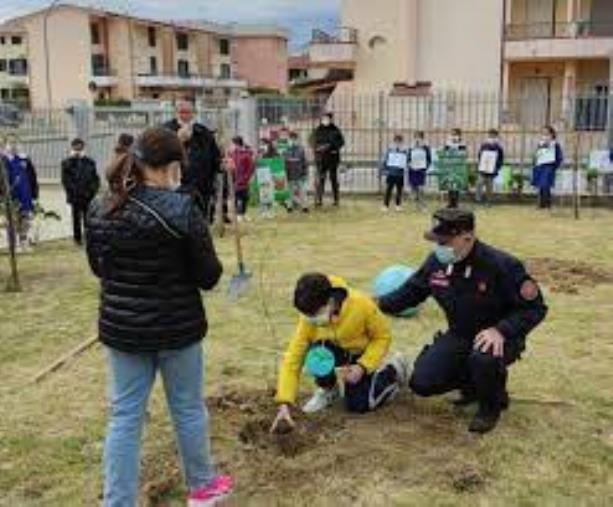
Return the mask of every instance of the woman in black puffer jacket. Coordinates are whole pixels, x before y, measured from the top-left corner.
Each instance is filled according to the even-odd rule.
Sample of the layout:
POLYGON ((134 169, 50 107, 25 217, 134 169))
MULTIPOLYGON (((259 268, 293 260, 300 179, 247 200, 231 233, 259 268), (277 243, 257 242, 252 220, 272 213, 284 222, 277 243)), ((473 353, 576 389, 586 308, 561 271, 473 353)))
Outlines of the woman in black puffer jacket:
POLYGON ((208 329, 199 289, 210 290, 218 283, 222 271, 202 212, 190 195, 177 192, 184 153, 176 134, 164 128, 154 128, 144 132, 131 152, 118 155, 107 174, 110 190, 108 195, 92 202, 87 219, 87 250, 90 266, 102 282, 98 337, 107 347, 110 370, 111 415, 105 449, 105 506, 131 507, 137 503, 140 438, 148 397, 156 375, 160 371, 176 431, 189 493, 189 505, 195 506, 228 494, 233 486, 229 477, 214 475, 209 454, 208 417, 203 401, 203 357, 201 341, 208 329))

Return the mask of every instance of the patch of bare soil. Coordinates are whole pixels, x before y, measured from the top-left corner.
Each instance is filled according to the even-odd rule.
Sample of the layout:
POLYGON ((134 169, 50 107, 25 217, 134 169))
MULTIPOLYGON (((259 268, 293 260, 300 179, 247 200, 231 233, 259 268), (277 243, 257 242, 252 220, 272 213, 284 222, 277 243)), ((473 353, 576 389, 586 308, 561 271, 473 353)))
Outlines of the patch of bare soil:
POLYGON ((540 284, 547 287, 554 293, 573 294, 579 294, 581 288, 592 288, 601 284, 613 284, 613 271, 600 266, 594 265, 581 261, 574 261, 544 258, 531 258, 526 263, 529 272, 540 284))
MULTIPOLYGON (((290 505, 320 504, 330 500, 330 495, 338 496, 339 505, 367 505, 366 498, 376 493, 380 499, 399 488, 431 484, 457 492, 473 493, 488 486, 488 472, 462 458, 466 450, 475 445, 475 439, 466 430, 467 419, 455 413, 446 403, 436 404, 416 403, 410 395, 405 394, 377 412, 361 415, 348 414, 341 406, 313 415, 293 413, 296 429, 279 434, 270 434, 270 427, 276 413, 276 407, 271 393, 261 391, 232 392, 207 399, 213 423, 212 436, 216 458, 222 471, 233 475, 238 485, 229 505, 290 505)), ((169 449, 169 455, 145 464, 145 478, 143 492, 149 505, 162 506, 167 498, 182 487, 176 456, 169 449)))

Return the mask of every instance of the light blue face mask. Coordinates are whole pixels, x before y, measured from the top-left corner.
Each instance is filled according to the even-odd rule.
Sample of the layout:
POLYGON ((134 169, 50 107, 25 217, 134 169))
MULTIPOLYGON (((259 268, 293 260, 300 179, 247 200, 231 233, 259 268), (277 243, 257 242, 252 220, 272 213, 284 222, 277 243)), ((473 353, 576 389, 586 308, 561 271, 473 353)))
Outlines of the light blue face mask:
POLYGON ((434 253, 438 261, 443 264, 447 265, 456 263, 459 260, 453 248, 449 246, 441 245, 437 244, 434 249, 434 253))

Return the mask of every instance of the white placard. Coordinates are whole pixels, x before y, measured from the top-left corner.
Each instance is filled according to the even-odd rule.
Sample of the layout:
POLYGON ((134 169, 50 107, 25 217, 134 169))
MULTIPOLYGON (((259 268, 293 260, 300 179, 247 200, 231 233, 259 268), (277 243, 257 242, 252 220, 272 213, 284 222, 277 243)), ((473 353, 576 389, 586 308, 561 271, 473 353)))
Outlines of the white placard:
POLYGON ((550 146, 548 147, 542 147, 538 149, 537 154, 537 166, 555 163, 556 161, 556 151, 555 146, 550 146))
POLYGON ((401 168, 405 169, 407 166, 407 162, 408 158, 406 152, 389 152, 387 160, 387 167, 401 168))
POLYGON ((426 150, 420 148, 416 148, 411 150, 411 160, 410 165, 412 170, 423 170, 428 168, 427 160, 427 155, 426 150))
POLYGON ((590 153, 590 158, 589 167, 590 169, 608 173, 613 172, 613 165, 610 159, 610 150, 595 150, 590 153))
POLYGON ((496 171, 498 160, 498 152, 491 150, 485 150, 481 153, 478 172, 493 175, 496 171))

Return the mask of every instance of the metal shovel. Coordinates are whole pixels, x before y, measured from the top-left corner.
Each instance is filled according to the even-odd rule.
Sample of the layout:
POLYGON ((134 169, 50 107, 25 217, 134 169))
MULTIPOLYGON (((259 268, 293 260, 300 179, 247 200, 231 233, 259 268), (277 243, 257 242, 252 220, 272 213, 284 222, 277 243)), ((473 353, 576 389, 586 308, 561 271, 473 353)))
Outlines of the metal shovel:
POLYGON ((235 239, 238 269, 238 273, 235 274, 230 281, 228 294, 231 300, 236 300, 250 288, 251 282, 252 274, 246 270, 238 220, 238 214, 236 205, 236 201, 234 181, 234 176, 232 172, 228 170, 229 186, 229 193, 231 201, 230 206, 235 239))

